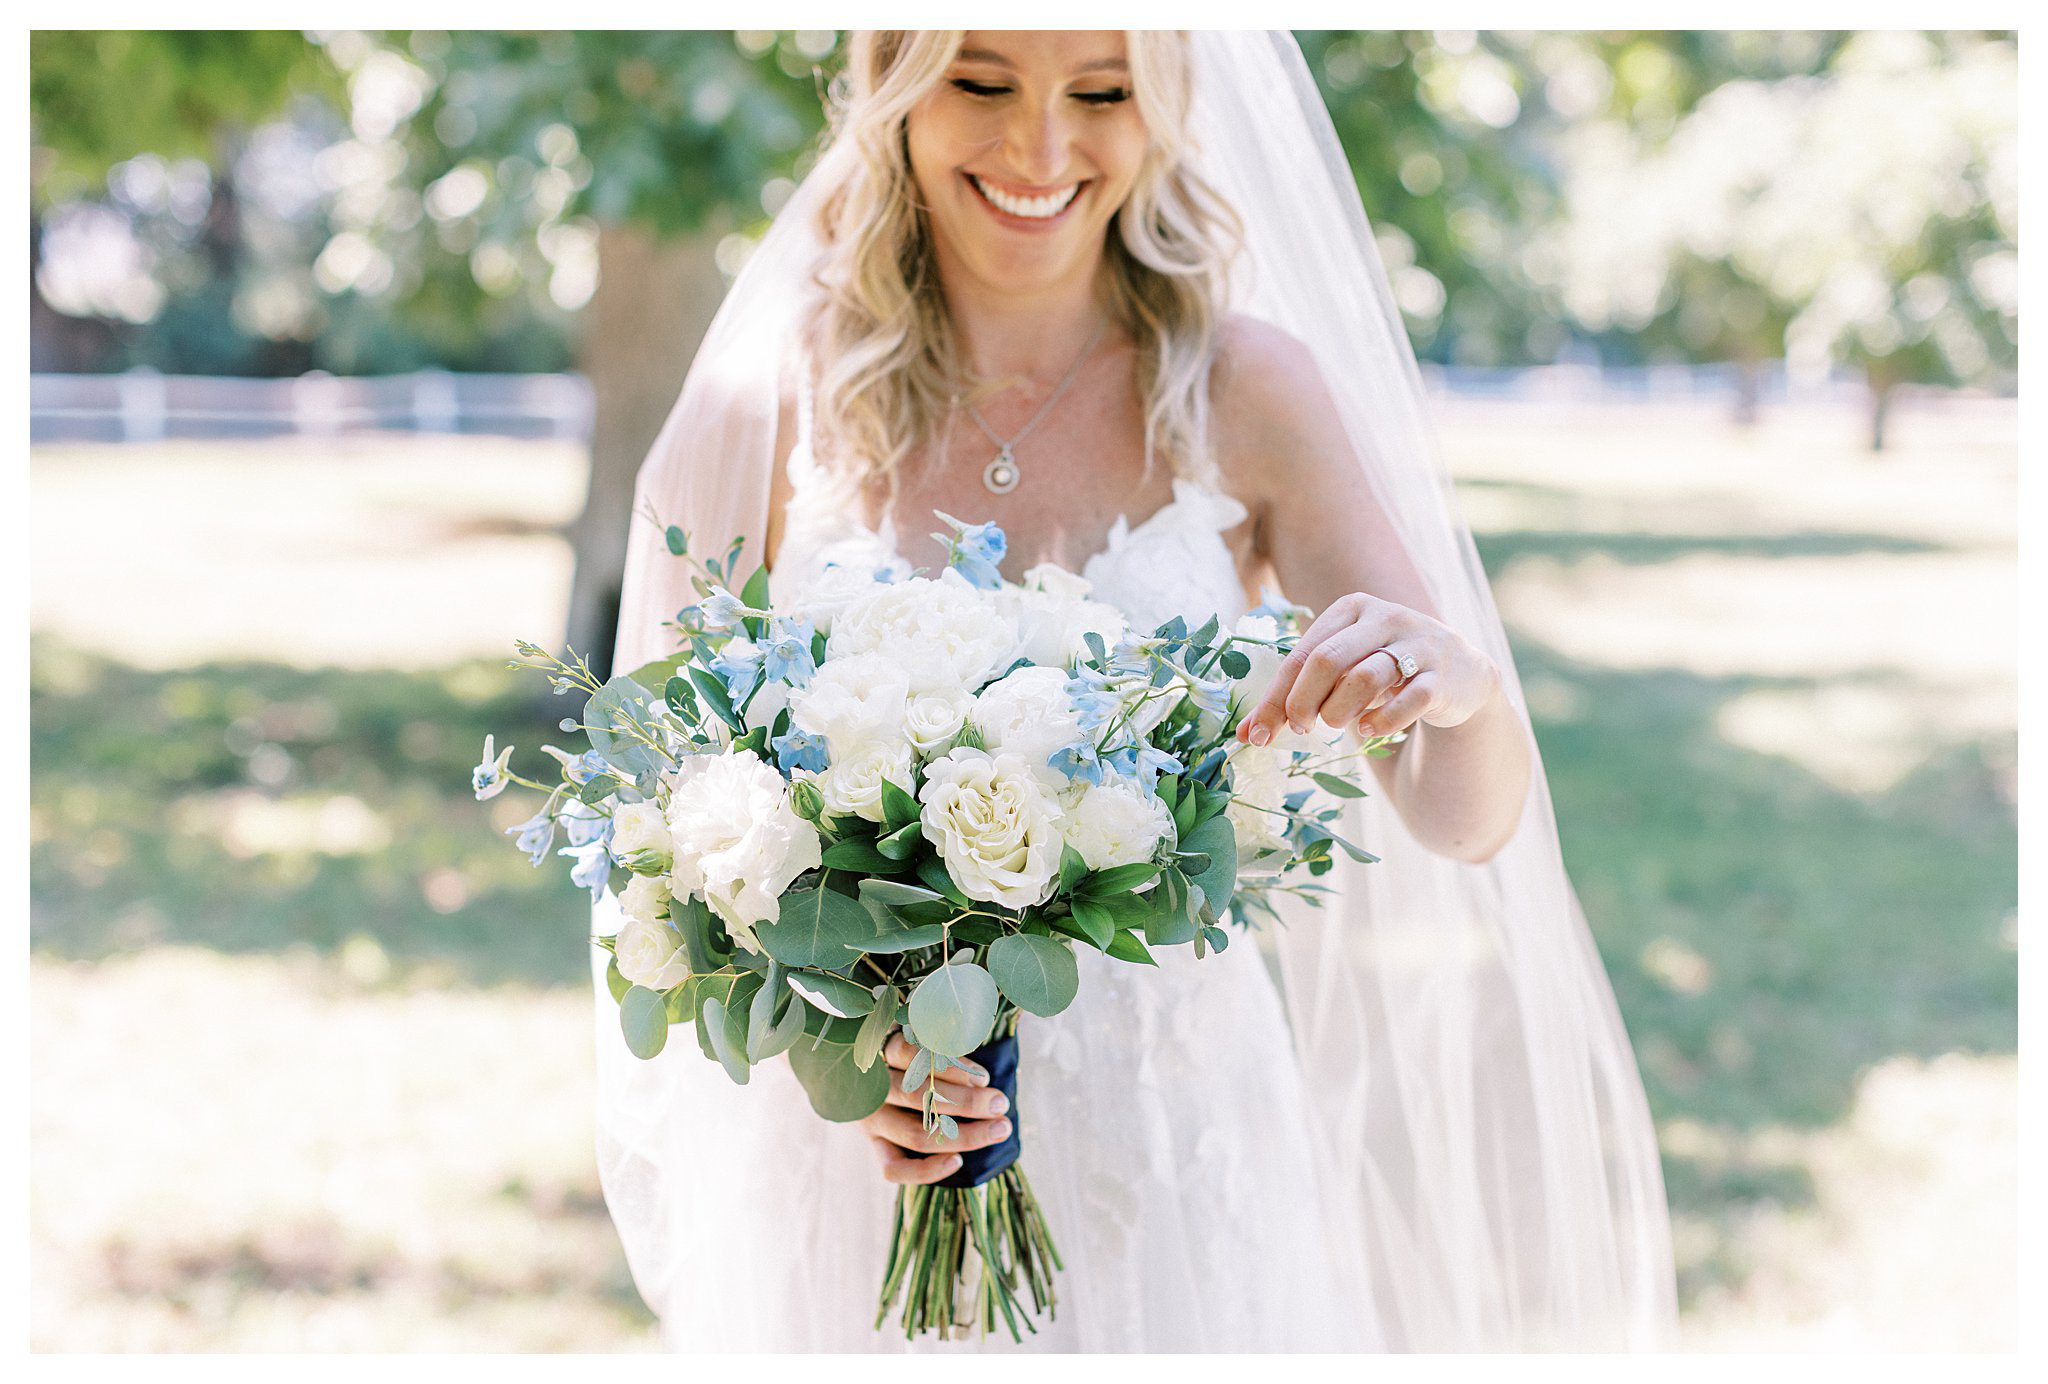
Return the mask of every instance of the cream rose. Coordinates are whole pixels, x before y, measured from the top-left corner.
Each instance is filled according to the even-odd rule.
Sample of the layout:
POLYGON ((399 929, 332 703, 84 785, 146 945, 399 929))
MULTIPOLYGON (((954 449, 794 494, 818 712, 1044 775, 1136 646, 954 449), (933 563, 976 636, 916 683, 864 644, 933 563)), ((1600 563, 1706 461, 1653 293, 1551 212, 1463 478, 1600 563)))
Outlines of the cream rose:
POLYGON ((1173 818, 1165 803, 1131 779, 1108 777, 1102 785, 1084 785, 1075 799, 1067 805, 1059 823, 1063 838, 1078 852, 1092 871, 1151 860, 1160 843, 1173 833, 1173 818))
POLYGON ((964 726, 975 701, 973 695, 963 690, 953 689, 918 693, 910 698, 905 708, 904 731, 909 742, 919 755, 927 757, 945 749, 964 726))
POLYGON ((652 921, 657 920, 673 898, 670 882, 664 875, 636 875, 630 879, 620 896, 620 908, 630 919, 652 921))
POLYGON ((799 781, 809 781, 817 787, 829 815, 854 815, 874 822, 885 821, 882 786, 885 779, 908 791, 915 778, 913 753, 907 744, 871 743, 857 747, 842 756, 834 750, 829 766, 823 771, 798 770, 794 777, 799 781))
POLYGON ((920 792, 922 834, 937 850, 952 879, 968 897, 1020 909, 1043 901, 1058 873, 1063 845, 1057 822, 1059 806, 1018 756, 960 747, 926 767, 926 780, 920 792))
POLYGON ((656 802, 644 801, 615 807, 612 817, 613 830, 611 846, 614 857, 640 874, 656 874, 669 868, 672 855, 672 839, 663 809, 656 802))
POLYGON ((684 982, 690 974, 684 941, 680 934, 666 923, 652 919, 632 918, 620 927, 615 939, 615 957, 621 974, 630 983, 652 989, 667 989, 684 982))

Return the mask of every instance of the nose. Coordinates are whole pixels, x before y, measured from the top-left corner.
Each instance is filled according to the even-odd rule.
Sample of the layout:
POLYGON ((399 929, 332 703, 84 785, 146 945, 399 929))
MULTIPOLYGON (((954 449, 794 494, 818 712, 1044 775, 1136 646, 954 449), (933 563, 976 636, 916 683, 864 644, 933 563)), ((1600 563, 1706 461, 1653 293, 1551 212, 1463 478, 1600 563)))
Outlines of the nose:
POLYGON ((1056 103, 1042 105, 1018 102, 1005 129, 1005 153, 1018 178, 1035 185, 1049 185, 1065 171, 1068 165, 1069 130, 1056 103))

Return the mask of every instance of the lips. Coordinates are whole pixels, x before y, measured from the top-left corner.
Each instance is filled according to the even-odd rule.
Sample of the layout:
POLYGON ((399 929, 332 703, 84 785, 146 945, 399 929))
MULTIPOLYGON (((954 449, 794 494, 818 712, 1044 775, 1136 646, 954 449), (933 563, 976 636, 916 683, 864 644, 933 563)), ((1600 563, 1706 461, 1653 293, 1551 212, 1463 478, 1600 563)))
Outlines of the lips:
POLYGON ((1058 220, 1073 205, 1087 180, 1082 180, 1055 191, 1037 196, 1016 196, 974 174, 966 174, 966 179, 985 203, 1003 216, 1017 220, 1043 224, 1058 220))

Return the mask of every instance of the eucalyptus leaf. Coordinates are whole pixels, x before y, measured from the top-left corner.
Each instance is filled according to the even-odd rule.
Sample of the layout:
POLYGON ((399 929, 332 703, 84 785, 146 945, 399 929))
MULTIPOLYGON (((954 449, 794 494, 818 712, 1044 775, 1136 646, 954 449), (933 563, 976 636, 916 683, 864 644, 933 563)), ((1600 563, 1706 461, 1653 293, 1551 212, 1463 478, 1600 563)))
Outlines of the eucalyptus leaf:
POLYGON ((789 988, 817 1007, 839 1018, 857 1018, 869 1013, 875 1001, 872 993, 858 983, 828 972, 809 970, 793 970, 786 975, 789 988))
POLYGON ((998 986, 987 970, 971 962, 948 962, 923 979, 910 996, 910 1017, 923 1046, 946 1056, 964 1057, 987 1040, 995 1019, 999 1001, 998 986))
POLYGON ((779 917, 757 925, 756 932, 764 951, 786 966, 837 969, 856 960, 858 944, 875 936, 876 928, 866 908, 854 899, 830 889, 816 887, 784 893, 779 902, 779 917))
POLYGON ((1078 965, 1069 947, 1046 937, 1015 933, 997 940, 987 951, 987 969, 1004 996, 1018 1008, 1043 1017, 1058 1014, 1072 1003, 1079 989, 1078 965))
POLYGON ((637 1057, 646 1060, 657 1056, 665 1045, 669 1025, 667 1011, 661 994, 645 987, 635 985, 630 987, 620 1001, 620 1022, 627 1048, 637 1057))
POLYGON ((879 1062, 864 1072, 855 1062, 852 1044, 821 1042, 799 1042, 789 1053, 790 1064, 818 1116, 837 1122, 856 1122, 880 1108, 886 1099, 891 1069, 879 1062))
POLYGON ((1198 825, 1183 843, 1187 849, 1208 855, 1210 859, 1206 868, 1190 876, 1193 883, 1219 914, 1227 908, 1235 888, 1237 850, 1234 828, 1227 816, 1219 814, 1198 825))
POLYGON ((944 902, 943 896, 934 890, 892 880, 865 878, 858 883, 858 891, 863 900, 874 898, 892 907, 921 903, 944 902))
POLYGON ((898 954, 940 944, 945 938, 946 929, 941 924, 927 924, 882 932, 857 944, 861 951, 872 954, 898 954))
POLYGON ((606 977, 607 987, 615 1002, 621 1001, 628 990, 632 988, 632 984, 624 978, 617 965, 616 957, 612 956, 608 961, 606 977))
POLYGON ((1324 772, 1316 772, 1311 775, 1314 782, 1325 791, 1336 797, 1349 799, 1364 798, 1367 794, 1367 790, 1355 783, 1339 776, 1324 772))
MULTIPOLYGON (((757 1051, 750 1045, 750 1054, 758 1062, 767 1060, 791 1049, 805 1033, 806 1015, 811 1012, 806 1004, 793 999, 787 1005, 781 1017, 769 1032, 757 1051)), ((789 994, 785 986, 781 993, 789 994)))
POLYGON ((915 1093, 931 1078, 934 1064, 934 1054, 920 1044, 907 1065, 902 1080, 902 1090, 908 1093, 915 1093))
POLYGON ((702 1014, 716 1058, 736 1084, 744 1085, 749 1081, 750 1069, 744 1050, 744 1033, 738 1043, 734 1041, 732 1015, 717 995, 706 995, 702 1001, 702 1014))
POLYGON ((899 1001, 894 988, 877 985, 874 999, 853 1045, 853 1058, 856 1066, 864 1073, 875 1065, 895 1024, 899 1001))

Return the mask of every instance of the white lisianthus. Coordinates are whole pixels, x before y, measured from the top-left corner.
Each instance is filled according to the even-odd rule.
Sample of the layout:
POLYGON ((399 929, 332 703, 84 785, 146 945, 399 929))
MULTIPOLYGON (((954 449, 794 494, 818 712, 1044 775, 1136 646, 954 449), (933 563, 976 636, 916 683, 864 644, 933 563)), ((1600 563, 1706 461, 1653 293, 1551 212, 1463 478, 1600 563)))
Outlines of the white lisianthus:
POLYGON ((904 729, 909 742, 919 755, 928 757, 946 748, 963 727, 975 702, 974 695, 962 689, 947 689, 917 693, 908 700, 904 720, 904 729))
POLYGON ((834 621, 828 644, 828 659, 866 653, 882 656, 905 674, 913 691, 976 689, 1016 659, 1020 641, 1017 622, 1001 592, 980 592, 950 567, 938 579, 915 578, 879 589, 851 603, 834 621))
POLYGON ((775 681, 759 685, 749 700, 742 719, 747 730, 763 726, 771 726, 779 713, 789 704, 791 689, 786 683, 775 681))
POLYGON ((873 741, 841 754, 835 748, 827 768, 822 771, 797 770, 794 779, 812 783, 820 793, 826 813, 833 815, 853 815, 878 823, 885 820, 882 786, 886 779, 908 792, 915 779, 913 752, 908 744, 873 741))
POLYGON ((975 699, 968 719, 981 734, 986 751, 1012 754, 1026 762, 1035 778, 1050 792, 1057 793, 1067 786, 1067 777, 1048 763, 1052 753, 1085 737, 1067 691, 1069 676, 1061 667, 1029 665, 1017 668, 984 689, 975 699))
POLYGON ((630 983, 658 990, 670 988, 683 982, 690 974, 686 949, 680 933, 666 923, 652 919, 632 918, 619 928, 615 941, 615 955, 620 973, 630 983))
POLYGON ((1058 828, 1059 805, 1018 756, 960 747, 927 766, 925 783, 920 791, 922 835, 933 844, 952 879, 967 897, 1019 909, 1043 902, 1058 874, 1064 842, 1058 828))
POLYGON ((650 921, 657 920, 673 898, 670 882, 665 875, 636 875, 629 880, 620 897, 620 908, 630 919, 650 921))
POLYGON ((700 894, 725 924, 736 942, 752 951, 760 951, 752 926, 779 915, 779 896, 799 874, 820 864, 821 848, 816 828, 794 811, 786 782, 777 771, 750 753, 693 756, 680 766, 667 813, 677 857, 671 886, 679 898, 700 894))
POLYGON ((611 849, 616 858, 640 875, 652 875, 664 872, 669 868, 672 856, 672 839, 663 810, 655 801, 644 801, 615 807, 612 815, 613 831, 611 849))
POLYGON ((1066 805, 1059 825, 1066 843, 1073 846, 1092 871, 1151 860, 1161 842, 1170 836, 1174 827, 1171 813, 1163 801, 1129 778, 1109 775, 1101 785, 1084 785, 1076 798, 1066 805))
POLYGON ((1232 797, 1224 812, 1234 828, 1241 859, 1265 849, 1284 849, 1288 845, 1284 835, 1289 820, 1277 813, 1289 792, 1288 753, 1273 746, 1256 746, 1233 741, 1226 753, 1232 776, 1232 797))

